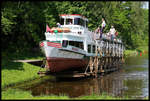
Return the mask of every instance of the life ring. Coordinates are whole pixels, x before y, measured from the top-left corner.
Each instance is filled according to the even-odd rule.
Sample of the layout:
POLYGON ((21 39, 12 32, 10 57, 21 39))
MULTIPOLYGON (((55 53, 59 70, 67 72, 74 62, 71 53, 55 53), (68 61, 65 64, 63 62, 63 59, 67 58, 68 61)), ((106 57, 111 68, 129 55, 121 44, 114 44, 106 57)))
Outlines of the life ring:
POLYGON ((56 31, 60 33, 62 32, 66 32, 64 33, 70 32, 70 29, 66 27, 62 28, 60 28, 56 27, 58 28, 54 27, 51 29, 53 33, 54 32, 56 31))
POLYGON ((59 33, 63 32, 62 28, 55 28, 57 29, 59 33))
POLYGON ((70 29, 66 27, 64 29, 63 27, 63 32, 68 33, 66 32, 70 32, 70 29))

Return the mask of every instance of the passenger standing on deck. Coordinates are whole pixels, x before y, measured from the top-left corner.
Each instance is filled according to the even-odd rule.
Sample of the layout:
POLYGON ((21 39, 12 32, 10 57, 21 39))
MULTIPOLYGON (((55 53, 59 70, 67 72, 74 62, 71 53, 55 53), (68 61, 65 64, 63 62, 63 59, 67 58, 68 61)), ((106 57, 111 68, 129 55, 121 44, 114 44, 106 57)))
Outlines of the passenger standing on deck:
POLYGON ((111 40, 113 40, 115 37, 116 30, 115 30, 114 26, 111 26, 110 32, 111 36, 111 40))
POLYGON ((60 23, 57 23, 57 25, 60 29, 61 26, 60 23))
POLYGON ((100 33, 100 27, 98 27, 95 31, 95 33, 100 33))
POLYGON ((103 31, 106 25, 106 23, 103 17, 102 20, 102 21, 100 33, 100 40, 102 37, 103 31))
POLYGON ((100 28, 99 26, 95 31, 95 35, 96 33, 95 38, 95 39, 99 38, 100 28), (97 35, 98 33, 98 37, 97 35))

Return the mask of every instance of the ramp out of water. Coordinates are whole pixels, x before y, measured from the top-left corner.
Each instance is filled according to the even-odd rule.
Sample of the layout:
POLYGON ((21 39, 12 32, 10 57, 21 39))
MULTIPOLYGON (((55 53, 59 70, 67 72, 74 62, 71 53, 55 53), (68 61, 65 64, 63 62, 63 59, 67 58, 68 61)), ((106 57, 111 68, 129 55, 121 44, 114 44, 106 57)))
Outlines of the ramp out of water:
POLYGON ((33 65, 40 66, 42 65, 43 61, 44 60, 37 59, 35 60, 13 60, 13 62, 20 62, 29 63, 33 65))

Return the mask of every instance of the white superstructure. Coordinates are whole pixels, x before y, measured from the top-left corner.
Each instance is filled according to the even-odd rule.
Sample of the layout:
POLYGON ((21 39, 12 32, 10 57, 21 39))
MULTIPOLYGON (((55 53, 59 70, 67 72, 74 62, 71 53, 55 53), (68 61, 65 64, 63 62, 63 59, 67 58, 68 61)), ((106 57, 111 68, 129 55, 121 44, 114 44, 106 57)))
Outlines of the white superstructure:
MULTIPOLYGON (((60 16, 60 23, 58 27, 53 27, 50 32, 45 32, 45 34, 46 40, 45 40, 39 43, 46 57, 47 58, 51 58, 50 62, 48 63, 51 63, 52 58, 56 60, 57 59, 70 59, 73 61, 69 63, 75 63, 75 65, 77 61, 72 59, 79 59, 83 60, 87 59, 88 60, 90 56, 96 56, 96 52, 97 48, 100 48, 104 55, 106 50, 106 49, 112 51, 112 52, 115 57, 116 53, 116 52, 118 49, 121 57, 123 54, 123 52, 122 52, 124 48, 122 44, 121 40, 117 39, 113 40, 113 41, 108 37, 104 33, 101 40, 99 38, 99 34, 97 34, 93 32, 88 30, 88 19, 83 16, 82 16, 79 14, 63 14, 61 15, 60 16), (116 47, 115 44, 118 44, 116 47)), ((52 65, 55 63, 53 61, 51 65, 52 65)), ((68 67, 70 66, 69 64, 68 67)), ((64 68, 66 67, 61 67, 64 68)))

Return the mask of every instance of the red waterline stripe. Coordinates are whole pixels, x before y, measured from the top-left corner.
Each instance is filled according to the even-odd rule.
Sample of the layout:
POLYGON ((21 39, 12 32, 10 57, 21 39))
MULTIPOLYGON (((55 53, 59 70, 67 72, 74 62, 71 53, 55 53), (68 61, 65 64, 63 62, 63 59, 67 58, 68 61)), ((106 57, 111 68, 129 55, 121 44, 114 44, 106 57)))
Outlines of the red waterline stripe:
POLYGON ((46 45, 58 46, 62 46, 59 44, 60 45, 57 44, 48 44, 46 45))
POLYGON ((58 43, 50 42, 46 42, 49 43, 58 44, 62 44, 60 43, 58 43))
POLYGON ((47 45, 52 45, 61 46, 61 44, 59 44, 47 43, 47 45))
POLYGON ((48 46, 60 47, 62 46, 60 45, 54 45, 48 44, 48 46))
POLYGON ((61 45, 61 43, 53 43, 47 42, 48 45, 61 45))
POLYGON ((47 42, 47 45, 52 47, 61 48, 62 48, 61 45, 61 43, 57 43, 47 42))

